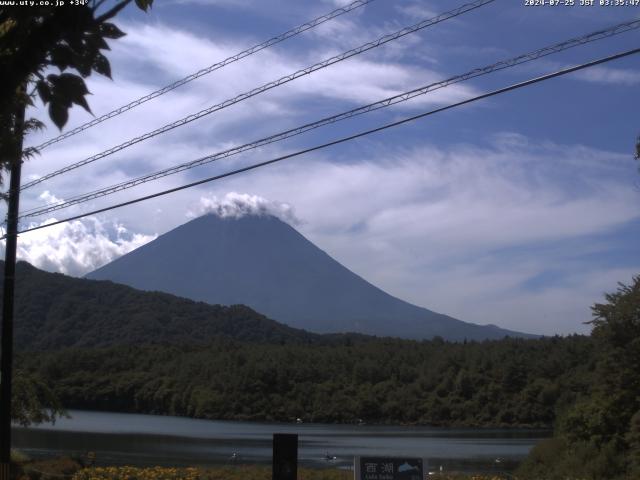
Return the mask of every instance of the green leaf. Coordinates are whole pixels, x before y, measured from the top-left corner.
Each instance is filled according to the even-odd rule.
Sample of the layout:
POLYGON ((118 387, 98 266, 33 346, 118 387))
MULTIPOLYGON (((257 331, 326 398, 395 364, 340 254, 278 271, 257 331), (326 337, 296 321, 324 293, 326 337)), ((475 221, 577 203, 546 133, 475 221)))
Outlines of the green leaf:
POLYGON ((69 47, 62 45, 53 48, 50 55, 51 59, 51 63, 63 71, 67 68, 73 64, 73 51, 69 47))
POLYGON ((92 67, 94 59, 94 55, 91 55, 85 51, 79 55, 78 54, 74 55, 74 59, 72 65, 83 77, 88 77, 91 73, 92 67))
POLYGON ((113 23, 105 22, 100 25, 100 32, 104 38, 117 39, 125 36, 125 33, 123 32, 117 27, 113 23))
POLYGON ((103 54, 98 54, 94 60, 93 69, 98 73, 108 77, 108 78, 112 78, 111 75, 111 70, 109 62, 107 58, 103 54))
POLYGON ((74 98, 80 95, 88 94, 89 92, 83 79, 77 75, 69 73, 64 73, 54 79, 49 79, 54 87, 54 95, 69 98, 74 98))
POLYGON ((82 107, 88 112, 92 114, 92 112, 89 105, 84 96, 82 96, 78 98, 74 100, 75 101, 73 102, 82 107))
POLYGON ((39 96, 42 101, 45 105, 50 101, 52 97, 52 93, 49 84, 44 80, 39 80, 36 84, 36 88, 39 96))
POLYGON ((68 89, 83 95, 88 94, 89 92, 83 79, 76 75, 67 73, 65 73, 60 75, 59 83, 62 82, 68 89))
POLYGON ((19 370, 15 372, 14 381, 14 400, 11 406, 11 419, 23 426, 45 422, 53 422, 58 416, 67 416, 66 412, 62 409, 59 399, 39 375, 19 370))
POLYGON ((56 126, 61 130, 66 123, 68 119, 68 107, 57 102, 51 101, 49 108, 49 113, 50 117, 56 126))
POLYGON ((56 101, 65 106, 70 107, 72 102, 81 106, 90 113, 91 111, 85 97, 89 92, 83 79, 77 75, 66 73, 59 76, 55 81, 53 95, 56 101))
POLYGON ((145 12, 152 6, 153 0, 135 0, 136 5, 145 12))
POLYGON ((87 43, 92 46, 96 50, 110 50, 109 46, 100 33, 90 34, 86 39, 87 43))

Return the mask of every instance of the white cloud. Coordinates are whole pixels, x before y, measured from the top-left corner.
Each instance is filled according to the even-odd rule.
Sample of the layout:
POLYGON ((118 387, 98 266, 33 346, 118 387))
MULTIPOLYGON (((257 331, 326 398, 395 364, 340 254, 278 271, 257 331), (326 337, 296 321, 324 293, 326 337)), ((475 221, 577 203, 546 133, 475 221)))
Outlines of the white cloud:
POLYGON ((344 17, 339 17, 329 22, 324 23, 310 31, 310 35, 318 40, 325 48, 328 43, 343 50, 348 50, 373 39, 376 33, 369 30, 362 30, 359 26, 353 19, 344 17))
POLYGON ((290 224, 295 225, 301 223, 295 215, 293 207, 286 203, 271 201, 257 195, 241 194, 234 192, 230 192, 220 199, 214 195, 204 196, 199 199, 199 202, 195 209, 187 212, 187 217, 192 218, 207 214, 213 214, 223 218, 239 218, 250 215, 259 215, 257 216, 269 215, 274 216, 290 224))
MULTIPOLYGON (((299 79, 286 86, 214 114, 150 140, 133 146, 81 169, 47 182, 47 188, 61 196, 69 197, 222 150, 232 144, 239 144, 347 109, 344 105, 309 118, 304 102, 310 98, 323 103, 334 101, 361 104, 381 99, 441 79, 434 71, 409 65, 363 57, 351 59, 310 76, 299 79)), ((312 60, 304 60, 276 51, 264 51, 141 106, 71 139, 47 148, 43 155, 25 164, 23 175, 28 181, 99 152, 220 101, 309 64, 312 60)), ((114 107, 114 99, 125 102, 156 89, 165 77, 175 79, 197 68, 211 64, 245 48, 251 42, 231 41, 224 43, 215 43, 186 31, 169 28, 161 24, 143 25, 131 23, 123 27, 129 34, 113 46, 112 60, 116 81, 99 77, 91 78, 88 85, 94 94, 89 101, 97 115, 114 107), (151 63, 161 74, 142 74, 151 63)), ((393 107, 395 111, 458 100, 474 94, 475 90, 469 86, 456 85, 393 107)), ((39 202, 40 186, 25 192, 22 204, 28 208, 39 202)), ((69 128, 88 120, 91 116, 75 109, 69 128)), ((56 130, 51 127, 43 134, 36 135, 27 142, 33 146, 56 130)))
POLYGON ((611 84, 627 86, 635 86, 640 84, 640 72, 633 70, 608 67, 596 66, 577 74, 577 77, 590 82, 596 83, 611 84))
MULTIPOLYGON (((468 320, 542 333, 575 331, 593 301, 640 265, 639 259, 629 259, 629 270, 597 265, 565 265, 573 253, 570 241, 608 232, 638 218, 637 170, 627 156, 578 145, 561 145, 508 134, 478 140, 475 123, 439 116, 469 130, 469 139, 485 146, 451 144, 451 136, 437 140, 448 147, 435 147, 419 129, 359 141, 355 146, 307 156, 83 221, 20 236, 23 258, 45 268, 80 275, 184 222, 185 211, 200 214, 207 209, 229 214, 263 211, 282 214, 292 222, 280 205, 265 199, 285 199, 306 222, 297 226, 309 238, 357 273, 401 298, 468 320), (533 292, 519 288, 524 282, 560 264, 565 283, 533 292), (546 242, 560 245, 555 255, 539 256, 530 249, 546 242), (517 259, 498 252, 510 249, 525 250, 517 259), (119 232, 115 225, 126 226, 128 232, 119 232)), ((446 48, 414 36, 338 64, 124 151, 47 183, 45 193, 39 187, 23 192, 21 204, 24 209, 109 185, 236 145, 468 70, 467 56, 492 53, 492 45, 440 31, 438 39, 446 48), (456 62, 451 50, 467 48, 463 66, 456 62), (432 68, 436 59, 453 72, 443 73, 432 68)), ((304 37, 260 53, 200 79, 71 139, 49 148, 24 166, 24 178, 32 179, 305 66, 381 34, 380 26, 359 24, 374 8, 361 17, 341 17, 304 37)), ((208 39, 185 27, 176 28, 173 23, 123 24, 127 37, 112 43, 111 59, 115 81, 93 76, 89 80, 91 109, 98 115, 258 42, 251 30, 238 28, 237 35, 207 26, 208 39)), ((263 160, 297 148, 307 137, 267 147, 254 153, 160 180, 70 211, 75 213, 180 185, 250 160, 263 160)), ((478 93, 474 86, 460 84, 393 108, 407 109, 451 102, 478 93)), ((576 77, 583 81, 632 86, 638 83, 638 74, 629 70, 600 68, 576 77)), ((313 133, 313 144, 341 135, 354 124, 343 123, 313 133)), ((540 137, 565 138, 563 131, 544 126, 554 123, 539 116, 540 137)), ((92 117, 74 107, 69 128, 92 117)), ((565 64, 545 64, 546 59, 520 69, 560 68, 565 64)), ((28 140, 31 145, 56 133, 52 127, 28 140)), ((374 22, 392 31, 395 19, 378 17, 374 22)), ((244 5, 245 1, 210 0, 211 4, 244 5)), ((533 47, 519 41, 513 47, 519 53, 533 47)), ((408 9, 405 15, 431 16, 429 12, 408 9)), ((406 2, 406 6, 430 7, 433 2, 406 2)), ((308 8, 290 4, 300 14, 308 8)), ((260 4, 261 14, 273 4, 260 4)), ((368 118, 357 118, 358 126, 368 118)))
POLYGON ((196 4, 213 7, 221 7, 244 8, 249 8, 252 4, 251 0, 171 0, 175 3, 182 4, 196 4))
MULTIPOLYGON (((627 156, 577 145, 565 145, 533 140, 511 133, 497 134, 487 146, 456 145, 449 148, 430 147, 392 148, 374 142, 375 147, 361 149, 373 153, 346 160, 313 155, 227 179, 193 191, 187 190, 108 215, 134 231, 162 233, 183 223, 185 210, 193 216, 214 212, 220 215, 273 214, 295 225, 308 238, 346 266, 392 294, 412 302, 471 322, 497 324, 511 329, 549 334, 588 330, 581 322, 588 319, 590 305, 640 268, 640 258, 630 258, 626 269, 588 264, 578 258, 596 248, 611 248, 588 241, 590 235, 600 235, 638 219, 639 192, 633 182, 636 166, 627 156), (557 270, 556 281, 540 289, 524 288, 525 283, 550 270, 557 270), (541 245, 556 245, 551 253, 540 253, 541 245), (267 199, 286 199, 287 204, 267 199)), ((29 240, 29 234, 21 236, 22 256, 40 266, 72 273, 88 271, 153 238, 152 234, 139 237, 138 242, 117 240, 117 236, 92 233, 86 223, 75 222, 48 235, 43 229, 39 241, 29 240)), ((146 194, 176 184, 176 180, 165 180, 142 188, 146 194)))
POLYGON ((339 7, 343 7, 353 2, 353 0, 322 0, 323 3, 327 3, 334 6, 339 7))
POLYGON ((592 253, 595 244, 588 239, 637 220, 640 193, 633 183, 635 165, 627 156, 589 148, 531 141, 517 134, 497 135, 490 146, 483 148, 461 145, 448 149, 428 147, 395 150, 382 149, 375 158, 353 159, 345 163, 329 162, 318 157, 262 169, 259 173, 231 179, 219 188, 248 191, 266 198, 286 198, 306 222, 298 228, 311 240, 355 272, 389 292, 411 302, 473 322, 495 324, 513 329, 548 334, 588 331, 582 322, 589 319, 589 306, 620 281, 626 281, 634 271, 640 271, 640 258, 629 258, 628 268, 603 267, 579 259, 592 253), (524 284, 549 270, 558 270, 548 288, 528 289, 524 284), (554 245, 553 251, 540 253, 543 245, 554 245))
POLYGON ((44 191, 44 192, 40 194, 38 198, 43 201, 46 205, 50 205, 57 204, 65 201, 64 200, 64 199, 56 197, 55 195, 51 193, 47 190, 44 191))
POLYGON ((418 19, 420 20, 434 17, 437 13, 436 11, 430 8, 423 3, 405 3, 396 7, 397 10, 404 15, 413 19, 418 19))
MULTIPOLYGON (((366 104, 374 102, 443 80, 443 76, 432 71, 421 68, 415 68, 399 63, 371 61, 364 58, 358 58, 347 61, 337 69, 330 68, 320 71, 293 87, 299 92, 309 94, 313 93, 334 99, 342 99, 361 104, 366 104)), ((399 104, 399 108, 415 108, 420 106, 452 103, 477 94, 477 90, 469 85, 457 84, 444 89, 437 90, 408 102, 399 104)))
MULTIPOLYGON (((567 76, 566 78, 589 83, 608 85, 616 85, 622 87, 631 87, 640 84, 640 73, 635 70, 601 65, 598 65, 587 69, 575 72, 567 76)), ((563 62, 556 60, 552 57, 546 57, 535 61, 523 64, 518 67, 518 71, 532 72, 537 75, 546 74, 576 66, 582 62, 578 61, 571 63, 563 62)))
MULTIPOLYGON (((81 276, 137 248, 154 239, 156 235, 145 235, 131 232, 120 223, 104 221, 96 217, 89 217, 82 219, 23 234, 19 236, 17 255, 19 260, 24 260, 39 268, 49 271, 59 272, 74 276, 81 276)), ((38 224, 43 225, 55 222, 53 218, 38 224)), ((32 223, 30 227, 39 225, 32 223)))

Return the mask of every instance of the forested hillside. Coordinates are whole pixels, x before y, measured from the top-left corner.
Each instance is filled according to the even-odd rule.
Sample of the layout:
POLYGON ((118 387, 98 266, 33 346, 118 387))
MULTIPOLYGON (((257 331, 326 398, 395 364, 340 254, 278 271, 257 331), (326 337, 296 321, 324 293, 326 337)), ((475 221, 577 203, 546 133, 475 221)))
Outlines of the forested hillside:
POLYGON ((66 407, 182 415, 215 419, 270 420, 289 421, 296 418, 317 422, 416 423, 435 425, 521 425, 550 426, 558 413, 573 404, 577 396, 588 391, 593 368, 592 342, 587 336, 533 340, 510 339, 479 343, 455 344, 438 341, 417 342, 387 339, 356 341, 348 338, 335 345, 269 345, 220 340, 208 346, 127 346, 102 349, 69 349, 58 352, 24 355, 20 364, 48 379, 66 407))
MULTIPOLYGON (((95 347, 127 344, 156 343, 204 344, 219 336, 225 336, 241 340, 261 342, 315 342, 321 337, 273 321, 245 306, 239 305, 229 307, 196 302, 160 292, 145 292, 111 282, 80 279, 39 270, 25 262, 19 262, 17 266, 15 345, 18 350, 44 350, 71 347, 95 347)), ((4 262, 0 262, 0 271, 4 270, 4 262)))

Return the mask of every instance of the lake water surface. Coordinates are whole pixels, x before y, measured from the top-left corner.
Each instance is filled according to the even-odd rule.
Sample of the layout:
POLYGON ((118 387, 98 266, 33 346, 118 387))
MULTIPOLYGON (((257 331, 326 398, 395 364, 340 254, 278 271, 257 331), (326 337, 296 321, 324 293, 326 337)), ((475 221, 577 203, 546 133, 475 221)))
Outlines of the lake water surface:
POLYGON ((345 467, 352 465, 354 456, 409 456, 426 458, 430 470, 438 469, 468 471, 511 471, 538 441, 549 436, 552 432, 544 430, 436 428, 429 427, 307 424, 285 424, 197 420, 179 417, 80 411, 70 410, 71 419, 59 419, 55 425, 44 425, 28 428, 14 427, 14 446, 34 457, 96 452, 97 464, 206 466, 230 463, 232 454, 236 452, 239 463, 267 463, 271 461, 272 433, 295 433, 299 435, 299 460, 302 465, 310 466, 345 467), (331 461, 324 460, 327 454, 338 457, 331 461))

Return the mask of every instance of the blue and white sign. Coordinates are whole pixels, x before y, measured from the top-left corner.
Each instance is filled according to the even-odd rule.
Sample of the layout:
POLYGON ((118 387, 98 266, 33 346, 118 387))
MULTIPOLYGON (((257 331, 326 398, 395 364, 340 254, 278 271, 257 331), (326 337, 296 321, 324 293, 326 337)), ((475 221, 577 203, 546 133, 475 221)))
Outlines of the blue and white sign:
POLYGON ((354 480, 424 480, 423 460, 419 458, 387 457, 355 457, 354 462, 354 480))

